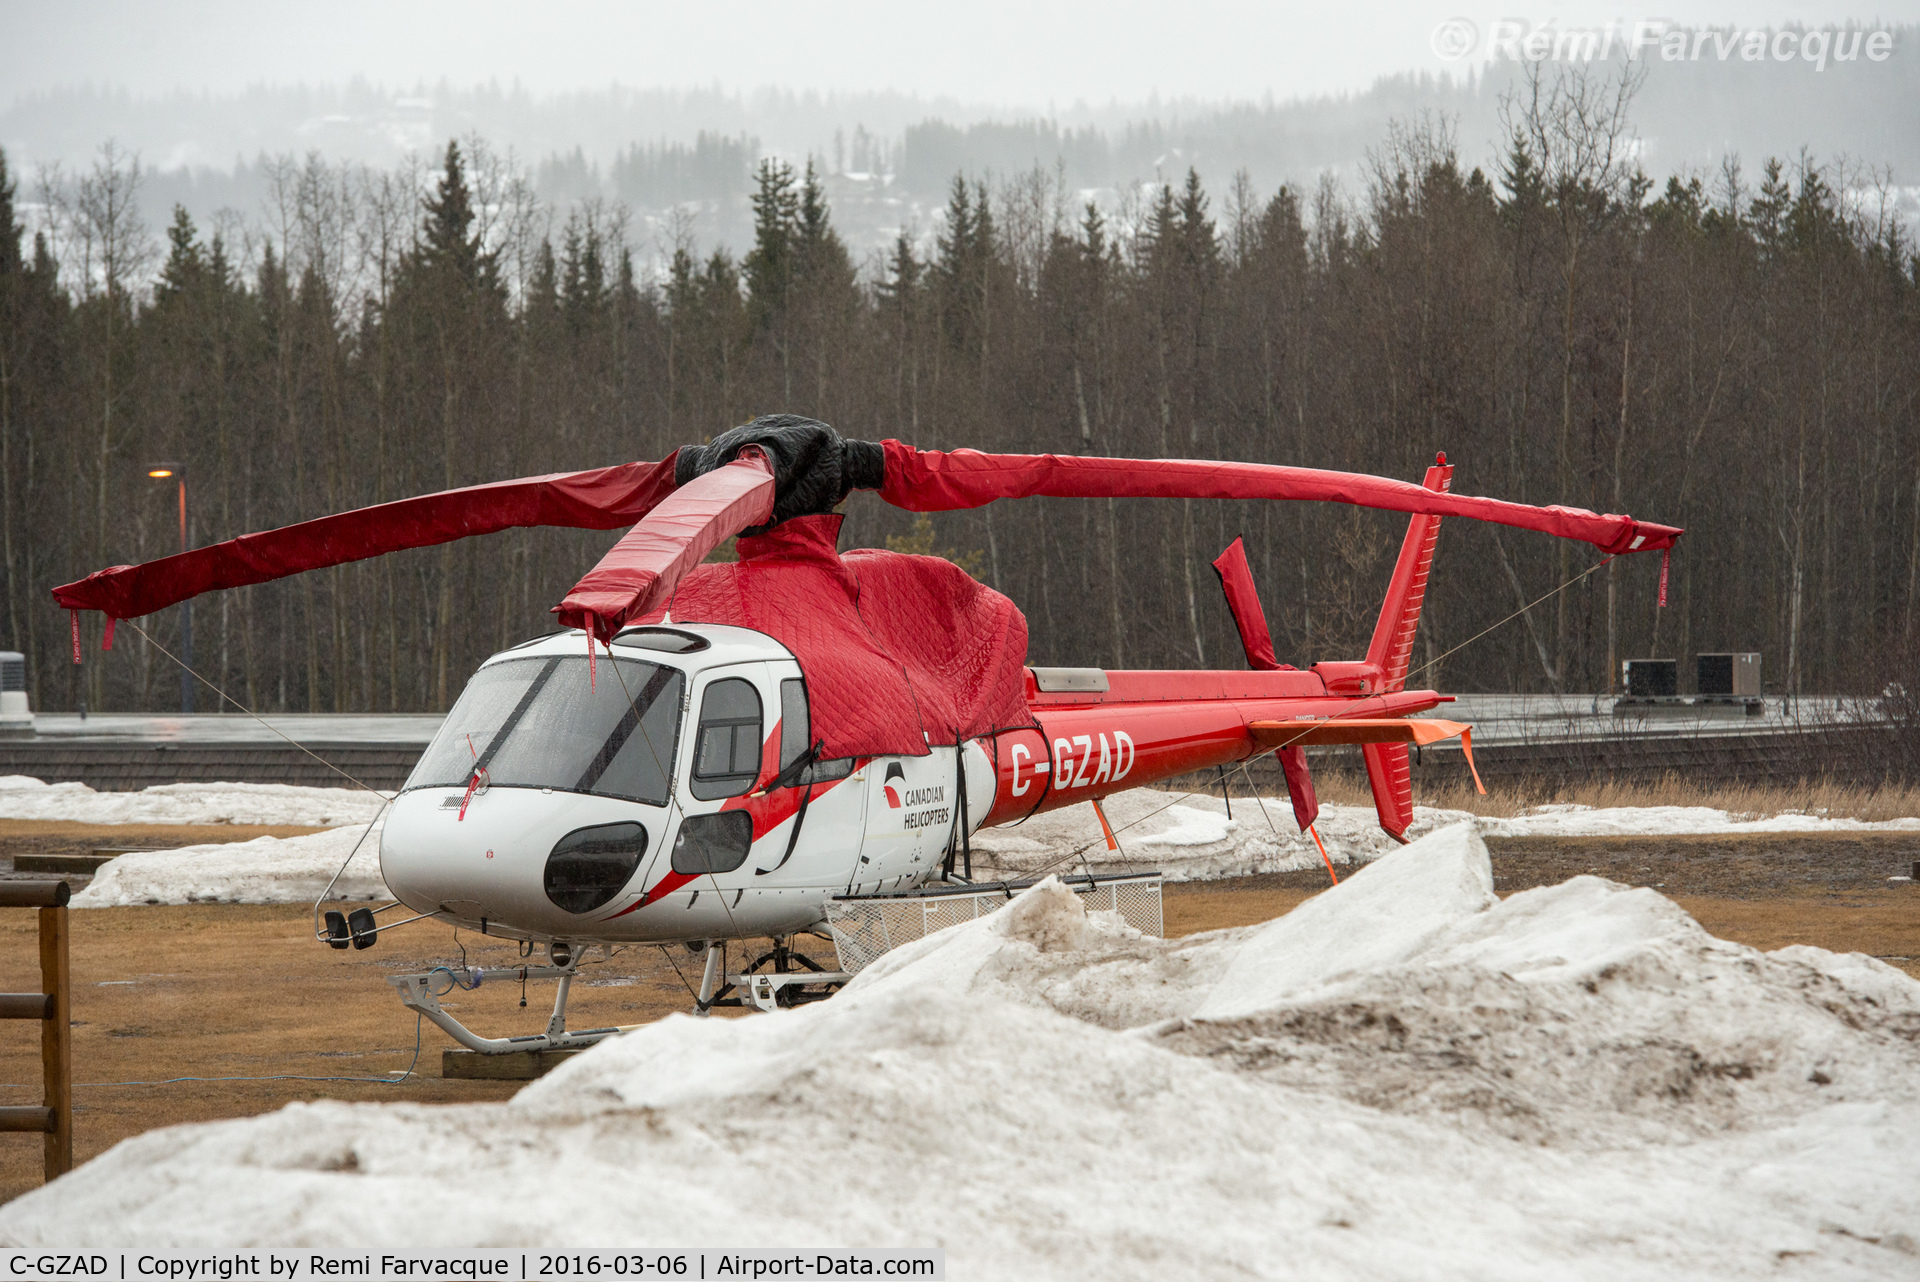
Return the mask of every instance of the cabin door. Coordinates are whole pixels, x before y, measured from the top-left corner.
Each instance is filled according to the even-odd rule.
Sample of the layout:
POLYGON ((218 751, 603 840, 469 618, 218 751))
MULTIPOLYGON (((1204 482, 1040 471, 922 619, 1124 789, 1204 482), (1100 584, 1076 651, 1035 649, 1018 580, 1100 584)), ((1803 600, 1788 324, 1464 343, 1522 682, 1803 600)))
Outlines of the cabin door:
POLYGON ((952 834, 955 812, 954 748, 936 748, 924 757, 876 757, 864 767, 867 788, 865 836, 849 887, 851 893, 875 893, 911 888, 937 873, 952 834))

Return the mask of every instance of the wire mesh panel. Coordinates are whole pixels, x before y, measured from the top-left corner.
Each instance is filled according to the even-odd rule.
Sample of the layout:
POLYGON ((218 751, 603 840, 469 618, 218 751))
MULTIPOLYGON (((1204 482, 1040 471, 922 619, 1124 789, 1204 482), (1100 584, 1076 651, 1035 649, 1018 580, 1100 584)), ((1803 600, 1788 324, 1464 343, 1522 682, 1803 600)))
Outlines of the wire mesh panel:
MULTIPOLYGON (((837 897, 828 904, 828 924, 837 950, 839 969, 854 975, 889 951, 942 930, 993 913, 1033 882, 1011 882, 961 890, 942 888, 921 893, 837 897)), ((1156 937, 1164 934, 1161 875, 1157 874, 1071 877, 1060 879, 1084 899, 1087 911, 1117 912, 1130 927, 1156 937)))
POLYGON ((1164 916, 1161 878, 1111 882, 1105 887, 1113 896, 1113 910, 1118 912, 1126 923, 1143 934, 1159 937, 1164 936, 1164 916))

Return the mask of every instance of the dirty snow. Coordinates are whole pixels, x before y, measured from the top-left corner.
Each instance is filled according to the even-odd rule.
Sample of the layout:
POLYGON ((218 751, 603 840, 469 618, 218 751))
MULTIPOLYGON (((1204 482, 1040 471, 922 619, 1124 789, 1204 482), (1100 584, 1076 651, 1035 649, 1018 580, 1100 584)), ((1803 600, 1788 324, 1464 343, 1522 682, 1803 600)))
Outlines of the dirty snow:
MULTIPOLYGON (((976 879, 1019 878, 1049 872, 1107 871, 1116 868, 1155 868, 1172 880, 1192 880, 1319 868, 1320 856, 1308 834, 1297 828, 1289 799, 1235 795, 1230 820, 1221 798, 1138 788, 1102 802, 1121 848, 1118 855, 1108 852, 1090 802, 1043 814, 1012 827, 983 830, 972 837, 976 879)), ((1486 836, 1585 836, 1803 832, 1920 831, 1920 818, 1870 822, 1803 814, 1754 818, 1705 807, 1594 807, 1548 804, 1511 818, 1472 817, 1467 812, 1417 806, 1407 835, 1412 839, 1471 818, 1486 836)), ((1380 829, 1373 806, 1323 805, 1316 825, 1334 864, 1355 865, 1376 860, 1399 846, 1380 829)))
POLYGON ((0 819, 51 820, 98 824, 229 824, 334 827, 369 822, 383 802, 377 794, 356 789, 239 783, 186 783, 154 786, 138 792, 100 792, 81 782, 47 783, 30 776, 0 776, 0 819))
POLYGON ((831 1003, 730 1021, 673 1016, 577 1057, 504 1104, 300 1103, 270 1115, 152 1131, 0 1209, 0 1240, 24 1245, 202 1247, 300 1243, 344 1249, 531 1244, 944 1247, 952 1278, 1216 1277, 1423 1278, 1914 1277, 1920 1257, 1920 984, 1873 960, 1798 948, 1767 954, 1712 938, 1663 896, 1586 877, 1494 901, 1485 844, 1459 825, 1374 862, 1286 918, 1172 942, 1141 936, 1049 880, 990 917, 920 940, 873 965, 831 1003))
POLYGON ((103 865, 88 885, 71 898, 72 908, 90 908, 150 904, 215 903, 310 903, 320 896, 356 845, 362 843, 333 888, 332 899, 363 900, 390 898, 379 870, 380 827, 369 830, 363 825, 293 838, 264 837, 242 842, 218 843, 122 855, 103 865))

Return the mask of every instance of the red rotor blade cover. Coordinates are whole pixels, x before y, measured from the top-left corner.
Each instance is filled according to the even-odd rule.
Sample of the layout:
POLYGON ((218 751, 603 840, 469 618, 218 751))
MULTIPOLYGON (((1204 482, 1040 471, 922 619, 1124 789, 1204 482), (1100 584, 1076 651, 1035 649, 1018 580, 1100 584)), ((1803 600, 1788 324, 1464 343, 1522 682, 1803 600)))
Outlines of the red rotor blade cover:
POLYGON ((971 450, 923 451, 891 439, 885 441, 885 480, 879 496, 891 504, 914 512, 971 509, 999 499, 1018 497, 1144 497, 1328 501, 1395 511, 1472 518, 1587 542, 1609 555, 1668 548, 1684 531, 1620 515, 1606 515, 1560 506, 1539 507, 1474 496, 1435 492, 1418 484, 1370 475, 1230 461, 1144 460, 1052 455, 989 454, 971 450))
POLYGON ((1258 597, 1241 537, 1237 537, 1212 564, 1220 580, 1239 633, 1250 668, 1257 670, 1276 670, 1282 667, 1277 660, 1266 618, 1258 597))
POLYGON ((771 520, 775 495, 775 476, 762 450, 750 447, 733 461, 690 480, 665 499, 619 541, 552 611, 565 626, 586 628, 606 642, 626 623, 651 612, 667 601, 683 576, 730 536, 771 520))
POLYGON ((537 476, 446 491, 364 508, 241 537, 138 565, 110 567, 52 591, 62 609, 99 609, 112 618, 136 618, 211 590, 244 586, 405 549, 433 545, 516 527, 551 526, 609 530, 637 522, 674 490, 676 455, 656 463, 632 463, 585 471, 537 476))

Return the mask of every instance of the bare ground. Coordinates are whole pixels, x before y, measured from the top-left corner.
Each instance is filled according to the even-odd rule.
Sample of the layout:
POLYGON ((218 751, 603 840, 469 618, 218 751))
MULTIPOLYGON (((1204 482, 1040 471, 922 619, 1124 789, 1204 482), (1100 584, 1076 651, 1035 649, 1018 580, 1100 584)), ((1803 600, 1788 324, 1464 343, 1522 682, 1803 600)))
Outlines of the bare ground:
MULTIPOLYGON (((382 978, 466 955, 477 963, 513 965, 515 946, 426 924, 398 931, 371 950, 338 952, 315 943, 307 907, 192 905, 73 912, 76 1157, 83 1162, 121 1139, 159 1126, 250 1115, 311 1098, 453 1102, 508 1099, 518 1084, 440 1079, 438 1054, 452 1042, 429 1024, 421 1034, 418 1074, 397 1085, 363 1081, 189 1081, 153 1086, 90 1085, 176 1078, 300 1076, 340 1079, 376 1077, 407 1067, 414 1055, 415 1021, 382 978)), ((1754 838, 1511 839, 1491 842, 1497 888, 1504 894, 1590 872, 1671 894, 1713 933, 1767 949, 1797 942, 1881 956, 1920 978, 1920 887, 1886 883, 1920 857, 1920 838, 1794 836, 1754 838)), ((688 1009, 696 959, 683 951, 642 948, 589 968, 571 1003, 573 1027, 642 1023, 688 1009)), ((1165 900, 1167 933, 1180 935, 1271 919, 1327 886, 1324 871, 1168 885, 1165 900)), ((140 829, 0 822, 0 869, 21 851, 79 851, 107 845, 173 845, 306 831, 236 827, 140 829)), ((523 1010, 519 986, 508 982, 447 998, 445 1004, 487 1034, 534 1032, 544 1025, 552 988, 529 984, 523 1010)), ((0 1026, 1 1104, 39 1100, 38 1027, 12 1022, 0 1026)), ((34 914, 0 912, 0 987, 19 992, 38 987, 34 914)), ((0 1199, 16 1196, 40 1180, 40 1142, 32 1135, 0 1136, 0 1199)))

